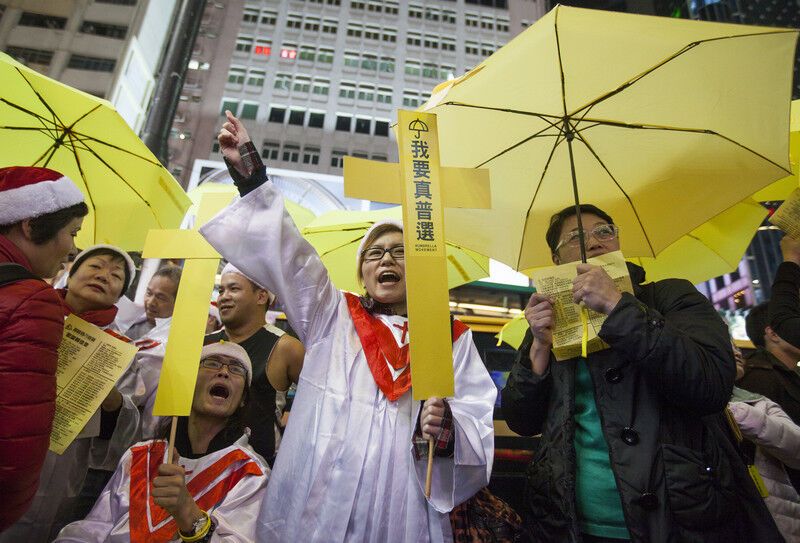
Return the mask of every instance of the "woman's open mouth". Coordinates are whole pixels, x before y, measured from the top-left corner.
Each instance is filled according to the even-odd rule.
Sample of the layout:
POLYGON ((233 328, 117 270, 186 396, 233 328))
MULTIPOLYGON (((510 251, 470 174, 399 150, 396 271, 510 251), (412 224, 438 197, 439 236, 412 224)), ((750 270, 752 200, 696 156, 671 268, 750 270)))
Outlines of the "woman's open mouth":
POLYGON ((386 271, 381 273, 378 277, 378 283, 383 285, 384 284, 395 284, 399 282, 401 278, 396 272, 386 271))
POLYGON ((224 385, 219 383, 214 385, 210 388, 209 393, 212 398, 223 400, 227 399, 230 395, 230 390, 224 385))

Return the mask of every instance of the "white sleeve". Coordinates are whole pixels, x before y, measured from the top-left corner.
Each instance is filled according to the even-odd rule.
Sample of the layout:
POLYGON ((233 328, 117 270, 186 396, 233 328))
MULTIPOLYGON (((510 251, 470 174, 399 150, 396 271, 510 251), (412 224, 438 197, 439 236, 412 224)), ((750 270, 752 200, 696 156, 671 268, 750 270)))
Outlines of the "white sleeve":
POLYGON ((257 519, 266 491, 268 476, 265 474, 260 476, 249 476, 238 483, 226 496, 220 506, 211 511, 210 515, 217 526, 211 538, 211 542, 235 542, 248 543, 256 541, 256 531, 257 519))
POLYGON ((791 468, 800 469, 800 429, 776 403, 766 398, 762 398, 754 406, 744 402, 733 402, 728 405, 744 437, 756 444, 770 455, 791 468))
POLYGON ((127 506, 121 507, 120 502, 129 492, 129 474, 131 459, 131 454, 129 449, 123 457, 111 479, 101 493, 92 509, 85 519, 71 523, 63 528, 53 543, 101 543, 106 541, 109 535, 117 524, 128 512, 127 506))
POLYGON ((342 294, 334 287, 322 262, 313 248, 302 236, 284 207, 283 198, 269 180, 263 185, 232 204, 200 229, 201 233, 220 254, 253 280, 275 293, 287 316, 288 321, 306 347, 312 345, 333 328, 326 325, 336 314, 342 294))
MULTIPOLYGON (((472 340, 472 333, 468 329, 453 345, 455 384, 455 397, 447 399, 453 416, 454 430, 454 458, 434 457, 430 503, 439 513, 446 513, 465 501, 489 483, 494 455, 494 440, 493 411, 497 393, 497 388, 487 371, 472 340)), ((427 458, 415 461, 416 473, 420 488, 424 490, 427 468, 427 458)))

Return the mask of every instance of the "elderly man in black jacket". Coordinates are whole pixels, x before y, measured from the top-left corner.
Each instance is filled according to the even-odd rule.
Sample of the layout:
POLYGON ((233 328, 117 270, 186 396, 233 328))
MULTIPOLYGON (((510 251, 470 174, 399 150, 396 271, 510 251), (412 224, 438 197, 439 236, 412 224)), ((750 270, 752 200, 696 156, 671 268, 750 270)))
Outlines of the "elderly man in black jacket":
MULTIPOLYGON (((629 540, 639 542, 770 542, 783 540, 749 477, 723 414, 734 384, 735 366, 727 328, 708 301, 686 280, 666 280, 644 285, 644 270, 629 264, 635 294, 621 293, 602 268, 580 263, 573 285, 574 301, 608 315, 598 335, 611 347, 582 358, 556 362, 551 352, 554 324, 552 299, 534 293, 525 311, 530 326, 502 396, 503 411, 510 428, 523 435, 542 434, 541 444, 527 472, 524 515, 529 538, 538 542, 608 542, 629 540)), ((592 205, 581 205, 587 258, 619 250, 618 231, 609 215, 592 205)), ((546 237, 556 264, 579 260, 579 239, 574 206, 553 215, 546 237)))

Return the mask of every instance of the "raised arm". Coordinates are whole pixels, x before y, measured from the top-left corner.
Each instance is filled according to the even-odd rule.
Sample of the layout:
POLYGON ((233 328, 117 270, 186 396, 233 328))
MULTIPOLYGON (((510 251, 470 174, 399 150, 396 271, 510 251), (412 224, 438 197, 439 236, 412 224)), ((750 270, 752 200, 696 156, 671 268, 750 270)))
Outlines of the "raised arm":
MULTIPOLYGON (((201 228, 200 232, 221 255, 241 270, 246 275, 276 294, 284 309, 290 324, 306 347, 313 344, 327 328, 324 324, 335 316, 341 293, 334 287, 322 262, 313 248, 302 236, 285 209, 282 196, 267 178, 264 166, 254 170, 246 180, 236 182, 243 196, 201 228)), ((220 133, 220 145, 231 164, 240 164, 242 159, 239 150, 241 139, 229 140, 220 133)), ((249 137, 241 133, 241 122, 236 127, 238 137, 249 137)), ((232 171, 242 174, 234 165, 232 171)))

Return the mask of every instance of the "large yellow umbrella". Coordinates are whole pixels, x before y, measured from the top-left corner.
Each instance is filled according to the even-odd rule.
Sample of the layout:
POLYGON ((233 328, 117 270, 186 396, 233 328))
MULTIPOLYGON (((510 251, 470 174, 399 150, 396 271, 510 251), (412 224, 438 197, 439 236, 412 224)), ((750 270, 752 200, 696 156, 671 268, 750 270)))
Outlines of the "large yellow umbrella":
MULTIPOLYGON (((301 230, 303 235, 317 251, 326 267, 335 286, 339 289, 354 292, 362 292, 363 288, 357 282, 357 250, 361 240, 373 223, 379 220, 390 218, 402 220, 402 208, 398 206, 381 210, 360 212, 356 211, 332 211, 319 216, 301 230)), ((448 287, 453 288, 460 285, 487 277, 489 273, 489 258, 454 244, 446 242, 448 277, 448 287)))
POLYGON ((785 199, 798 185, 800 181, 800 100, 793 100, 791 108, 790 135, 790 153, 792 168, 795 173, 786 177, 775 183, 757 192, 753 197, 756 201, 773 201, 785 199))
POLYGON ((191 202, 181 187, 124 121, 110 103, 46 77, 18 63, 8 56, 0 54, 0 166, 39 166, 54 169, 70 177, 84 193, 90 212, 78 237, 77 245, 84 247, 97 243, 110 243, 130 251, 141 250, 148 230, 152 228, 177 228, 191 202))
POLYGON ((620 227, 622 250, 628 256, 655 256, 673 242, 770 183, 790 173, 788 146, 789 110, 796 31, 641 16, 559 6, 470 72, 437 88, 424 109, 437 113, 443 164, 490 169, 493 210, 446 209, 447 237, 520 270, 550 264, 550 253, 543 237, 553 213, 577 201, 595 204, 609 213, 620 227))

